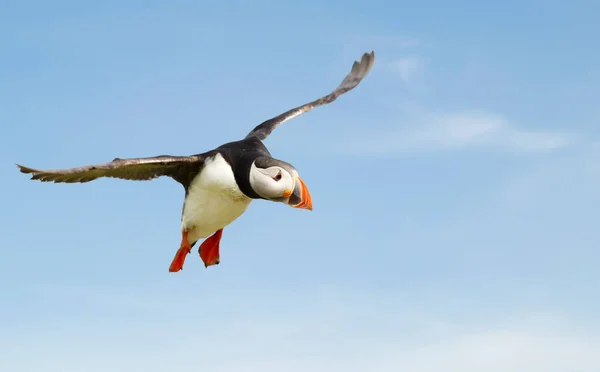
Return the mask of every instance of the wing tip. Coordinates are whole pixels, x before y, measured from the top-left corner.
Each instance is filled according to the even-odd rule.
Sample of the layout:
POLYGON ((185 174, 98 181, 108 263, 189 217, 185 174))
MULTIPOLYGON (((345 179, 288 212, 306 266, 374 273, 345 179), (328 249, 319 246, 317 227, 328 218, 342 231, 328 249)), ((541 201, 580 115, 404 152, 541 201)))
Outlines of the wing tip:
POLYGON ((361 61, 358 63, 363 66, 364 66, 364 70, 362 73, 363 77, 366 76, 373 66, 375 61, 375 55, 374 50, 369 51, 371 52, 365 52, 361 58, 361 61))
POLYGON ((27 174, 31 174, 31 176, 30 180, 35 180, 43 182, 56 182, 56 180, 50 178, 50 179, 45 177, 42 171, 24 166, 16 163, 14 164, 17 166, 21 173, 27 174))
POLYGON ((364 52, 359 60, 355 60, 348 74, 336 89, 342 91, 339 93, 344 93, 356 87, 369 73, 374 65, 375 59, 375 53, 373 49, 369 52, 364 52))
POLYGON ((15 163, 16 167, 18 168, 20 172, 28 174, 29 173, 34 173, 35 171, 34 169, 27 167, 24 166, 17 163, 15 163))

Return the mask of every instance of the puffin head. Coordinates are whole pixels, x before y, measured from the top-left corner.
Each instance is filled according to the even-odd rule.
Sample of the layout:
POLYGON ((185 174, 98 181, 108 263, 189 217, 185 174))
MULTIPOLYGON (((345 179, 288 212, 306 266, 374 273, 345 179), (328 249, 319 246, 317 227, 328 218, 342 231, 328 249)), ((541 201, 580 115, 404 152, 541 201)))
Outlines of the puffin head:
POLYGON ((310 194, 305 184, 299 176, 297 171, 291 164, 266 156, 258 158, 252 163, 249 176, 250 185, 256 194, 265 199, 277 202, 282 202, 292 207, 312 210, 312 202, 310 194))

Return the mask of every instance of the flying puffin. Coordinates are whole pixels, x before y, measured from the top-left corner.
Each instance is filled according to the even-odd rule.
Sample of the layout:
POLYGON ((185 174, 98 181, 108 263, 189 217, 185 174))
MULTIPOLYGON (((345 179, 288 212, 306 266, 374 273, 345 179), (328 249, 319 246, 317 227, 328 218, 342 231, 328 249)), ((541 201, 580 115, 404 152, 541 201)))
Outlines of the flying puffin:
POLYGON ((219 247, 223 229, 243 214, 254 199, 261 199, 284 203, 291 207, 312 210, 312 200, 308 189, 294 166, 287 162, 272 157, 263 142, 277 126, 316 107, 331 103, 341 95, 355 88, 371 69, 374 63, 374 51, 363 54, 360 61, 355 61, 350 72, 339 85, 329 94, 285 112, 258 125, 242 140, 227 143, 204 153, 188 156, 173 156, 165 155, 141 158, 115 159, 109 163, 57 170, 38 170, 16 164, 22 173, 32 174, 31 179, 44 182, 67 183, 84 183, 103 177, 140 181, 149 180, 166 175, 184 186, 185 192, 181 221, 182 241, 169 268, 169 272, 179 272, 183 267, 185 259, 198 240, 205 239, 197 250, 206 268, 220 263, 219 247))

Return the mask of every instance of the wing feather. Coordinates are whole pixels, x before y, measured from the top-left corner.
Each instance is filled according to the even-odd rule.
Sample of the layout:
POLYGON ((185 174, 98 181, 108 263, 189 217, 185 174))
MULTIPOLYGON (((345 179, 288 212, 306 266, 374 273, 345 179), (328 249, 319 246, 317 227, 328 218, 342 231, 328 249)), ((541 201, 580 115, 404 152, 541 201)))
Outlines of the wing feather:
POLYGON ((106 177, 140 181, 149 180, 163 176, 168 176, 181 183, 186 181, 186 171, 195 166, 200 170, 200 164, 204 159, 203 155, 185 156, 176 156, 163 155, 154 157, 121 159, 117 158, 110 162, 102 164, 55 170, 39 170, 16 164, 22 173, 32 174, 31 180, 38 180, 44 182, 67 183, 84 183, 92 181, 102 177, 106 177))
POLYGON ((277 126, 291 119, 309 111, 319 106, 333 102, 341 95, 355 88, 369 72, 373 66, 375 58, 374 51, 363 54, 360 61, 355 61, 350 72, 338 86, 330 93, 313 101, 287 111, 260 124, 249 133, 245 138, 257 137, 261 140, 265 140, 277 126))

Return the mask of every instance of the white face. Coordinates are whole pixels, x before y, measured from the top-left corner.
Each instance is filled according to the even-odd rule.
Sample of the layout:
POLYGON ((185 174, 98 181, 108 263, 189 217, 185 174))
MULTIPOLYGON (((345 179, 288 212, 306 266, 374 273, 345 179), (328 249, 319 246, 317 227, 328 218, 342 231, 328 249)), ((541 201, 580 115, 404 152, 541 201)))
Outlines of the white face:
POLYGON ((279 166, 272 166, 264 169, 256 167, 253 163, 251 167, 249 180, 252 188, 257 194, 266 199, 280 201, 289 198, 294 190, 297 175, 293 175, 285 169, 279 166))

